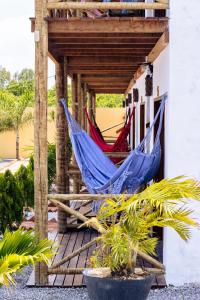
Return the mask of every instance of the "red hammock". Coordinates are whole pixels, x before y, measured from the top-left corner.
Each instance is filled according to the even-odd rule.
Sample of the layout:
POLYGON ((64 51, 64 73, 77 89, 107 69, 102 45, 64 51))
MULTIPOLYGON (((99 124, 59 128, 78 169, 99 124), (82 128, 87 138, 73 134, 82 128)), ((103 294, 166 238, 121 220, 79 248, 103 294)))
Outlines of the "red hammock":
MULTIPOLYGON (((88 113, 86 109, 85 110, 86 115, 89 123, 90 130, 90 134, 92 138, 99 147, 105 152, 128 152, 128 143, 127 138, 130 132, 131 122, 132 118, 134 114, 135 108, 132 111, 132 112, 127 123, 128 124, 125 124, 120 133, 117 139, 114 144, 111 145, 106 143, 102 137, 99 131, 99 128, 95 127, 91 119, 90 118, 88 113)), ((117 163, 123 159, 121 158, 117 158, 111 157, 111 160, 115 163, 117 163)))

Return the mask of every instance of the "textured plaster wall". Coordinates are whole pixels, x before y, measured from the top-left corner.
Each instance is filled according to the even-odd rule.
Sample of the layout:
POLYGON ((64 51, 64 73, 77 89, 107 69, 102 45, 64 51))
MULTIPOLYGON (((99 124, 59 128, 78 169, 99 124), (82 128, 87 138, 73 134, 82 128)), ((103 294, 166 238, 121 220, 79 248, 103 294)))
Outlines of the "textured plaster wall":
MULTIPOLYGON (((97 108, 97 113, 96 117, 97 119, 97 123, 102 131, 103 130, 112 126, 120 123, 124 121, 124 108, 97 108)), ((15 158, 15 133, 11 131, 12 132, 5 132, 0 134, 0 158, 15 158)), ((26 157, 30 155, 26 148, 33 145, 34 137, 34 131, 33 124, 27 125, 29 126, 24 126, 20 131, 20 158, 26 157)), ((48 142, 55 142, 56 135, 55 124, 56 123, 48 121, 48 142)), ((115 132, 123 125, 117 127, 110 130, 105 133, 106 136, 111 136, 116 137, 119 133, 115 132)))
MULTIPOLYGON (((186 1, 180 0, 171 1, 170 18, 170 38, 169 61, 169 100, 167 106, 166 145, 166 166, 165 170, 167 178, 182 174, 193 176, 200 179, 200 57, 200 0, 194 0, 186 1)), ((167 271, 166 275, 167 283, 178 285, 191 282, 200 282, 200 232, 193 230, 193 236, 189 243, 182 242, 175 233, 167 229, 164 233, 164 261, 167 271)), ((192 208, 196 210, 195 217, 200 220, 200 205, 196 203, 192 203, 192 208)))

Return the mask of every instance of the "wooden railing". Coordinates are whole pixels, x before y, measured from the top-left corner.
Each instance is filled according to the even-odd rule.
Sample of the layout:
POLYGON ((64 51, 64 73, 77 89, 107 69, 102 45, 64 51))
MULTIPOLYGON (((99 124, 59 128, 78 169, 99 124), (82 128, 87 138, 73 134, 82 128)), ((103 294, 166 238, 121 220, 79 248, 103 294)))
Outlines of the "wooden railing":
MULTIPOLYGON (((77 201, 92 200, 107 199, 114 196, 110 195, 80 195, 82 194, 72 195, 51 194, 47 197, 52 203, 63 210, 69 215, 74 216, 81 221, 88 224, 89 228, 90 227, 94 229, 100 234, 106 234, 106 229, 99 223, 97 219, 93 217, 89 223, 88 223, 89 219, 78 211, 64 204, 63 202, 76 199, 77 201)), ((63 258, 59 261, 53 264, 48 270, 48 274, 78 274, 82 273, 83 269, 81 268, 74 268, 72 269, 64 267, 60 267, 71 259, 100 241, 98 237, 92 240, 75 251, 69 254, 63 258)), ((159 274, 163 274, 165 272, 165 268, 163 264, 159 262, 155 259, 151 257, 147 254, 139 250, 137 250, 139 256, 155 267, 156 268, 144 269, 147 271, 159 274)), ((129 198, 132 195, 123 195, 123 197, 129 198)), ((122 197, 122 195, 115 195, 115 197, 122 197)))
MULTIPOLYGON (((49 17, 60 18, 68 18, 76 16, 80 17, 83 16, 85 11, 94 10, 98 10, 102 12, 113 10, 126 10, 137 11, 141 10, 148 11, 169 10, 169 0, 156 0, 158 1, 151 0, 147 0, 144 2, 86 2, 78 2, 54 0, 48 0, 47 7, 49 17)), ((150 16, 147 12, 146 16, 150 16)))

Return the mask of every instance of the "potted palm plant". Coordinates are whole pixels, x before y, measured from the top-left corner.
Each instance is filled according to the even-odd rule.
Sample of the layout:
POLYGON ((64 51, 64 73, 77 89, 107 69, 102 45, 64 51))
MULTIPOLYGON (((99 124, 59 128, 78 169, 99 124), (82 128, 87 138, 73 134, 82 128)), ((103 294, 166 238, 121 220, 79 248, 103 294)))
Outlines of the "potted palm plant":
POLYGON ((3 237, 0 241, 0 286, 5 285, 13 284, 14 282, 13 274, 20 270, 24 267, 28 265, 33 264, 37 262, 41 262, 48 263, 50 258, 55 254, 55 247, 53 247, 53 242, 46 239, 42 241, 38 242, 37 236, 31 231, 25 231, 21 229, 16 230, 18 231, 12 232, 6 231, 3 237))
POLYGON ((191 217, 192 211, 189 205, 189 199, 200 200, 200 185, 197 181, 183 177, 177 177, 169 180, 165 179, 158 183, 154 183, 143 191, 128 198, 124 195, 107 200, 101 207, 96 218, 89 220, 87 224, 99 229, 102 234, 98 239, 98 245, 91 258, 91 264, 94 269, 85 269, 84 274, 89 294, 90 300, 107 300, 105 299, 120 300, 143 300, 147 299, 152 283, 154 276, 153 274, 157 272, 164 273, 164 267, 156 258, 156 247, 159 239, 153 233, 153 228, 158 227, 170 227, 175 230, 182 239, 186 241, 190 238, 190 227, 198 227, 197 221, 191 217), (137 268, 136 265, 138 255, 146 260, 154 266, 154 269, 137 268))

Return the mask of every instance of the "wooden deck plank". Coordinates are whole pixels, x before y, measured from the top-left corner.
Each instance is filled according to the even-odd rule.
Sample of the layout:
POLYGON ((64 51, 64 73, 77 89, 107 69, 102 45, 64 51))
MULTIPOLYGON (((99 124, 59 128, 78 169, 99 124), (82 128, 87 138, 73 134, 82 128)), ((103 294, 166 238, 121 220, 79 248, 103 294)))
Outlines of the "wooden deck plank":
MULTIPOLYGON (((58 250, 58 254, 56 258, 56 262, 57 262, 64 257, 65 251, 68 243, 71 238, 71 234, 69 233, 65 234, 64 234, 59 248, 58 250)), ((54 283, 54 286, 59 286, 63 284, 64 279, 62 275, 56 275, 54 283)))
MULTIPOLYGON (((34 269, 28 279, 27 283, 26 284, 27 287, 34 287, 35 285, 35 274, 34 269)), ((56 232, 49 232, 48 234, 48 238, 51 240, 55 241, 58 235, 58 233, 56 232)), ((54 260, 55 256, 54 257, 52 261, 54 260)))
MULTIPOLYGON (((87 257, 88 251, 88 249, 79 254, 77 265, 76 267, 79 268, 84 268, 86 264, 87 257)), ((82 285, 83 279, 83 275, 75 275, 73 285, 75 287, 81 287, 82 285)), ((83 245, 87 243, 91 240, 91 234, 90 230, 87 230, 84 234, 83 245)))
MULTIPOLYGON (((78 249, 82 246, 84 236, 84 232, 83 231, 79 231, 77 237, 74 247, 72 252, 78 249)), ((68 286, 68 287, 73 285, 74 275, 66 275, 65 278, 64 282, 64 286, 68 286)), ((78 257, 77 256, 71 259, 69 264, 69 268, 75 268, 78 260, 78 257)))
MULTIPOLYGON (((54 263, 75 250, 76 250, 94 238, 98 236, 98 234, 95 230, 89 229, 83 229, 79 230, 74 230, 70 231, 66 234, 59 234, 55 232, 49 234, 49 238, 60 244, 60 249, 59 253, 55 255, 53 259, 53 263, 54 263)), ((49 275, 49 283, 48 287, 78 287, 85 286, 83 275, 64 275, 58 274, 60 275, 49 275)), ((75 257, 68 262, 62 265, 64 267, 74 268, 75 267, 79 268, 90 267, 89 260, 92 254, 96 247, 96 243, 93 246, 79 254, 77 257, 75 257)), ((152 287, 153 289, 166 287, 166 283, 164 275, 156 275, 152 287)), ((35 287, 34 273, 33 271, 27 283, 27 287, 35 287)), ((137 265, 140 266, 153 267, 139 257, 137 265)), ((159 259, 162 259, 161 253, 162 245, 159 245, 158 251, 158 255, 159 259)), ((77 201, 79 204, 81 203, 77 201)))

